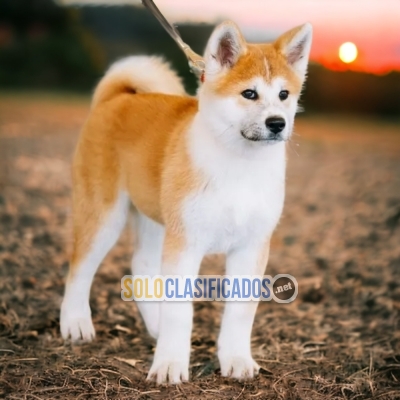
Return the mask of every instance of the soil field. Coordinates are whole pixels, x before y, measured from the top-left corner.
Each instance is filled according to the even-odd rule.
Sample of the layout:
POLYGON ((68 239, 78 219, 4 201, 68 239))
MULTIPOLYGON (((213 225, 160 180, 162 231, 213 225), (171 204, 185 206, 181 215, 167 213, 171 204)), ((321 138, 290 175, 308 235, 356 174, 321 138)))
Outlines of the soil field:
MULTIPOLYGON (((216 357, 216 341, 223 304, 212 302, 195 302, 195 319, 192 339, 191 382, 176 386, 158 386, 145 380, 154 353, 155 343, 146 333, 135 304, 123 302, 120 296, 120 278, 129 273, 132 254, 132 233, 126 229, 117 245, 107 257, 95 278, 91 296, 91 304, 97 336, 93 343, 76 346, 64 344, 59 333, 59 311, 68 264, 70 201, 70 161, 80 128, 88 112, 88 99, 41 96, 20 96, 2 95, 0 99, 0 398, 9 399, 283 399, 400 399, 400 124, 335 116, 307 117, 298 120, 294 137, 288 147, 287 195, 282 218, 273 238, 267 274, 290 273, 299 283, 299 296, 292 304, 263 303, 259 306, 252 336, 253 355, 262 368, 257 378, 244 382, 221 378, 216 357)), ((223 273, 224 258, 218 255, 205 258, 201 273, 223 273)))

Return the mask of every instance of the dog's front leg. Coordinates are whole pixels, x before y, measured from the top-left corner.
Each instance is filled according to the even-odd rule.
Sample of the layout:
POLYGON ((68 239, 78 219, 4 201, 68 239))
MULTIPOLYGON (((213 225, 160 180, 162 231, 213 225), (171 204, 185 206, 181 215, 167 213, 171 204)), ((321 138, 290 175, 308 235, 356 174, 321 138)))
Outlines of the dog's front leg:
MULTIPOLYGON (((256 311, 258 305, 258 301, 230 301, 226 303, 218 343, 218 356, 220 364, 222 376, 232 376, 233 378, 242 379, 251 378, 258 373, 259 367, 252 357, 251 350, 251 335, 252 327, 256 311)), ((265 270, 269 252, 269 239, 266 243, 259 245, 250 244, 239 249, 235 249, 227 255, 226 275, 263 275, 265 270)))
MULTIPOLYGON (((155 379, 159 384, 168 382, 173 384, 177 384, 181 382, 189 380, 189 367, 191 336, 193 313, 192 301, 168 301, 161 302, 159 328, 159 335, 153 363, 148 375, 148 379, 155 379)), ((194 248, 188 247, 180 251, 180 255, 171 257, 170 241, 167 235, 164 245, 164 250, 162 272, 163 276, 170 275, 197 275, 199 270, 202 254, 194 248)))

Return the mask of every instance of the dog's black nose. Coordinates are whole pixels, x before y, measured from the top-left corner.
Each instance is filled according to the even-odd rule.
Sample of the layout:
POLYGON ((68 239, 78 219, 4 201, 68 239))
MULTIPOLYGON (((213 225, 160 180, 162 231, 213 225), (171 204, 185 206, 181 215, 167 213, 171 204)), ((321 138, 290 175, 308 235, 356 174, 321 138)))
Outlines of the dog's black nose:
POLYGON ((280 117, 270 117, 265 122, 267 127, 272 133, 277 134, 281 132, 285 127, 286 124, 284 119, 280 117))

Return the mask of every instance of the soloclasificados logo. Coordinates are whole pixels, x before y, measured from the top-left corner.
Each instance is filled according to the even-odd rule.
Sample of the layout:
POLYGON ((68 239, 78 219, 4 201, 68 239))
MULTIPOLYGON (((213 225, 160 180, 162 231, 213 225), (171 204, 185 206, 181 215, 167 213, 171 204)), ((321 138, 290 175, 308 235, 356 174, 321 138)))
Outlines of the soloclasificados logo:
POLYGON ((289 303, 295 300, 298 294, 298 284, 296 279, 288 274, 279 274, 274 277, 266 275, 262 276, 238 275, 229 276, 225 275, 210 275, 190 276, 170 275, 166 276, 130 275, 124 276, 121 281, 121 298, 125 301, 236 301, 268 301, 273 300, 279 303, 289 303))

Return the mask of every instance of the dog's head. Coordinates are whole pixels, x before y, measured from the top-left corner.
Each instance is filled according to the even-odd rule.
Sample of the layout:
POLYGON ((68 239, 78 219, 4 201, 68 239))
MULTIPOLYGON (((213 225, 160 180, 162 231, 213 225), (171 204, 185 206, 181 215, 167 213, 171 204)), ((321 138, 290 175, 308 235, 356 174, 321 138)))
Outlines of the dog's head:
POLYGON ((199 98, 200 112, 214 134, 226 144, 241 146, 271 144, 290 139, 298 101, 305 78, 312 38, 312 25, 306 24, 295 28, 287 32, 270 44, 247 44, 235 23, 225 21, 215 29, 208 42, 205 53, 205 68, 204 82, 199 90, 199 98))

